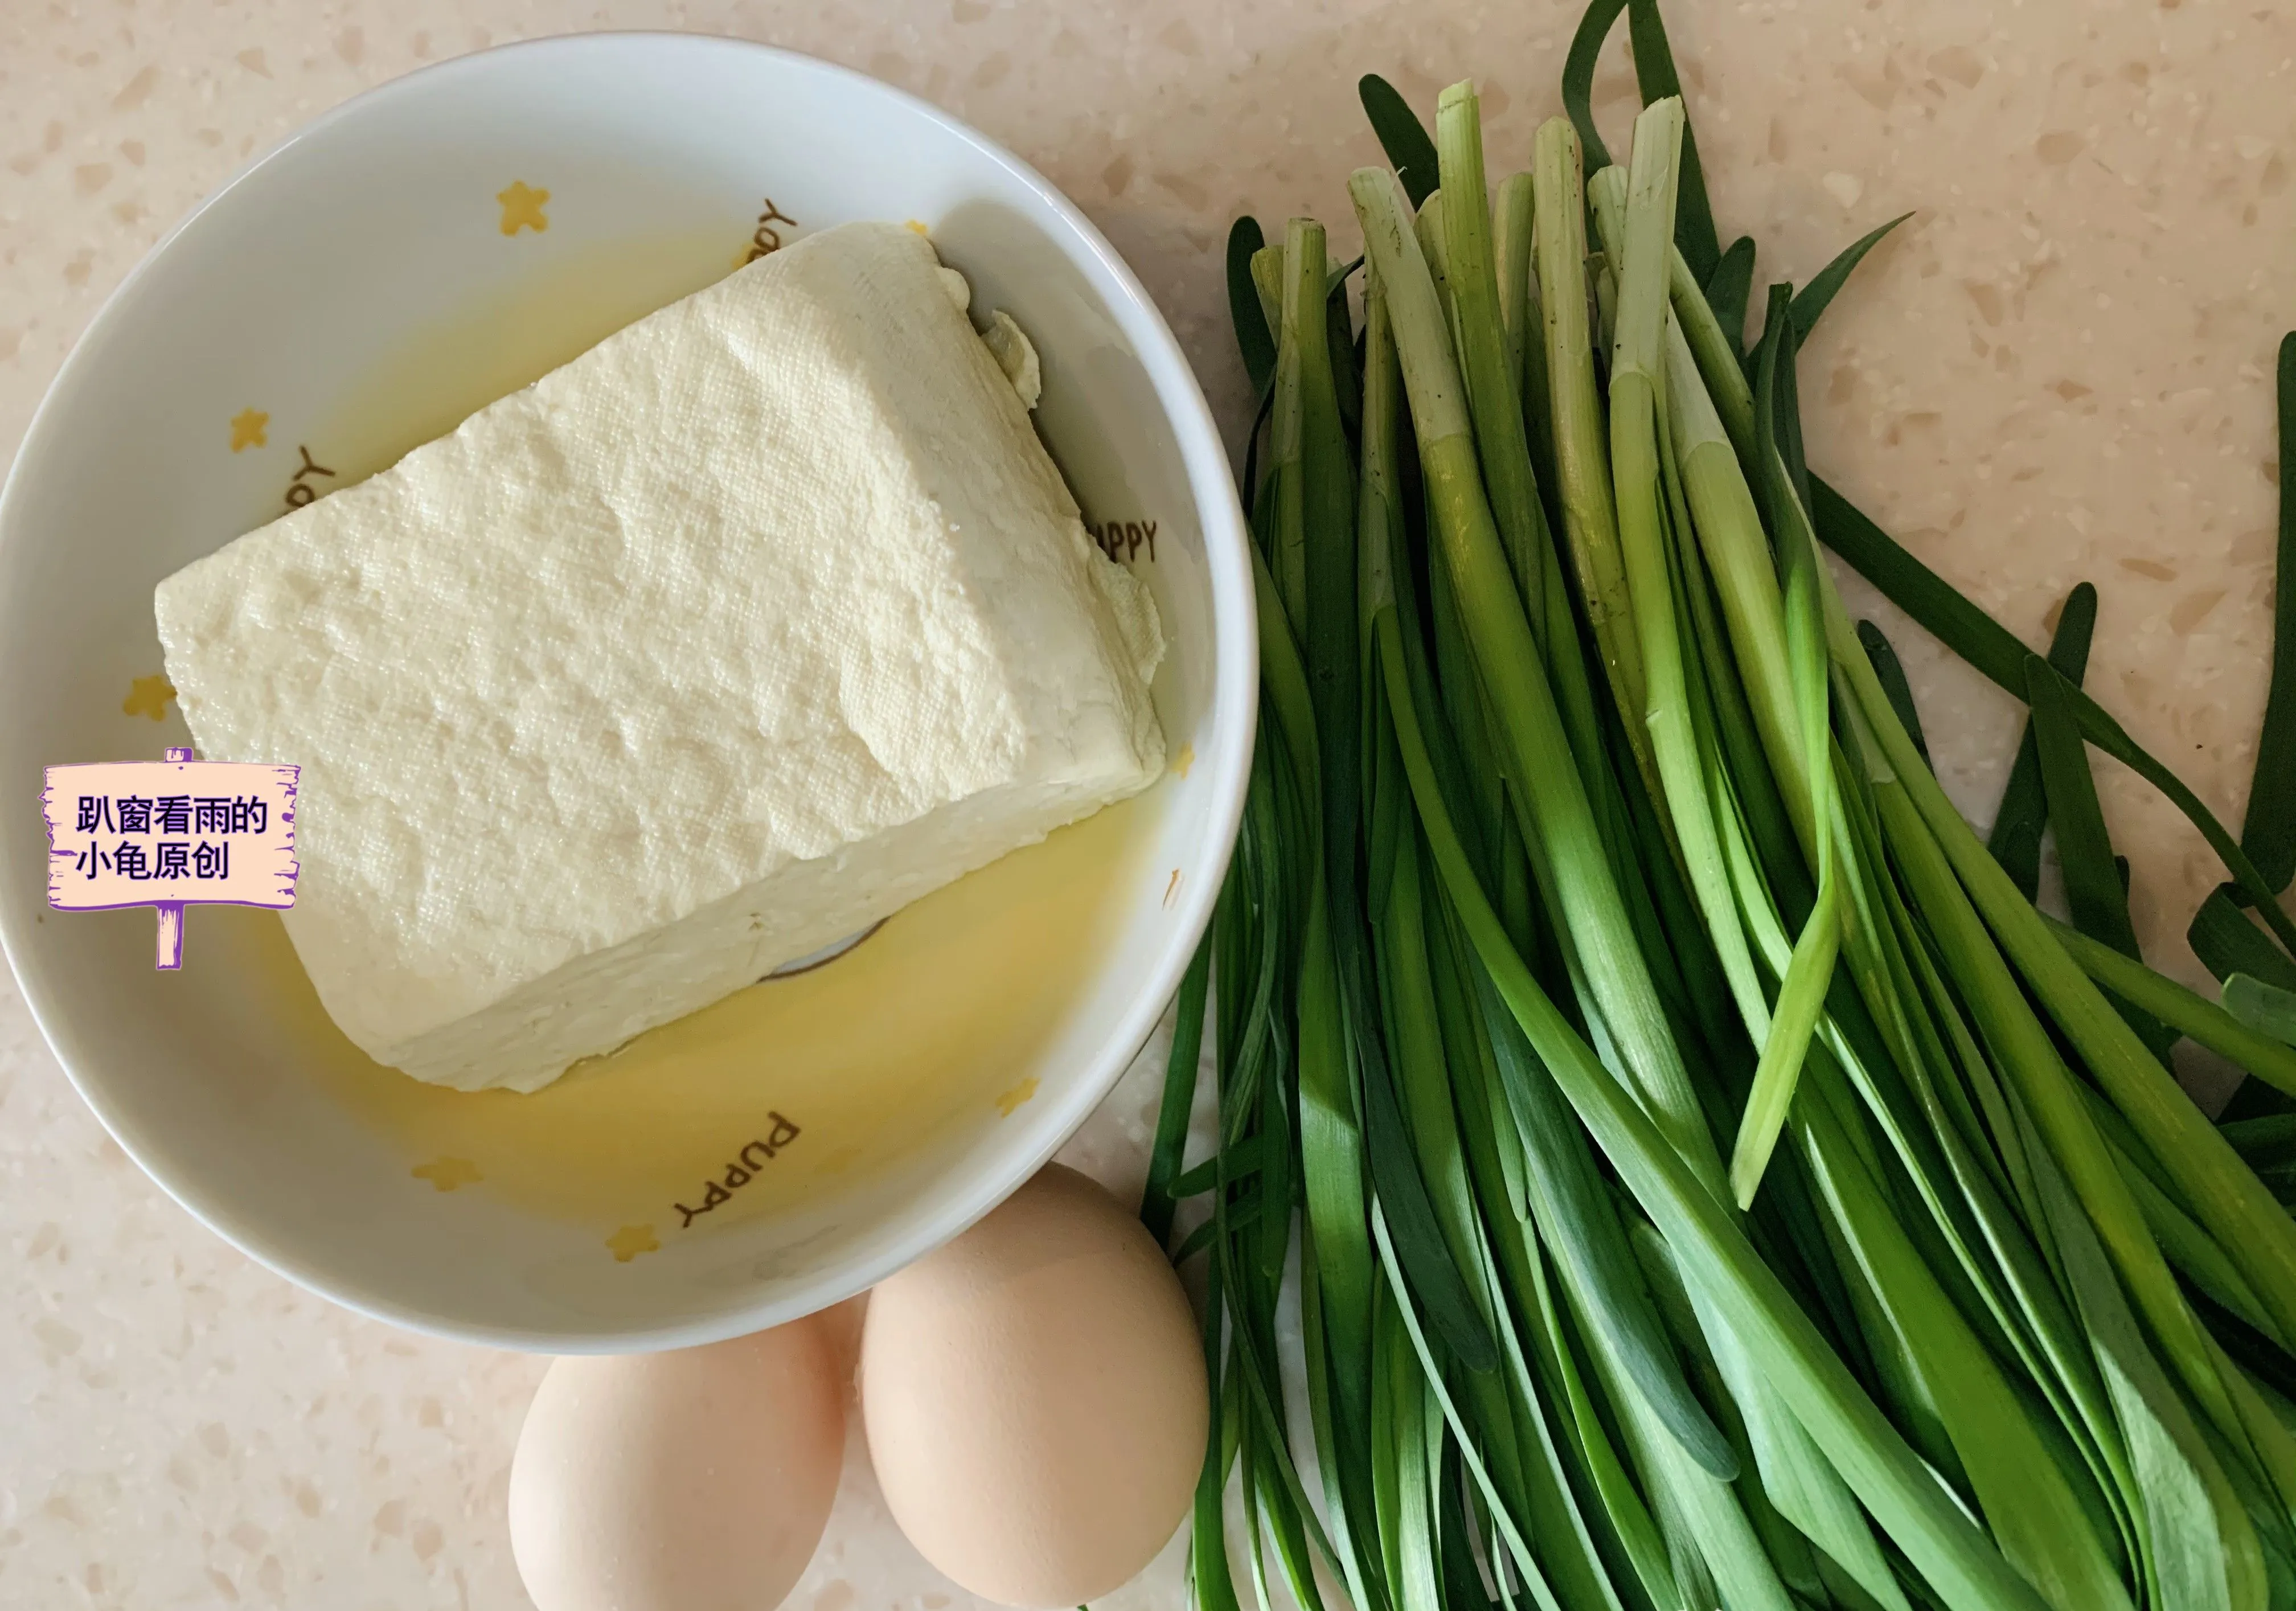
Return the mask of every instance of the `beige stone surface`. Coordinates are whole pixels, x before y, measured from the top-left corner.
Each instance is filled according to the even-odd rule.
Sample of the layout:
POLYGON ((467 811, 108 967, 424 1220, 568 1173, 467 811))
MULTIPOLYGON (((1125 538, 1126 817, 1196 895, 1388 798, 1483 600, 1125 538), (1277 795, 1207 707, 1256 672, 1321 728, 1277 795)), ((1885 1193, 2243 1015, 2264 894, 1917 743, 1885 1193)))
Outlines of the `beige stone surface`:
MULTIPOLYGON (((1805 277, 1848 239, 1903 210, 1918 213, 1837 304, 1805 360, 1813 460, 2011 626, 2032 637, 2076 579, 2103 590, 2093 684, 2135 732, 2236 823, 2262 702, 2272 571, 2271 357, 2296 310, 2296 12, 2257 0, 1675 0, 1669 8, 1726 230, 1759 235, 1767 274, 1805 277)), ((687 28, 764 39, 845 61, 939 101, 1031 159, 1100 222, 1168 313, 1233 432, 1242 427, 1242 381, 1225 334, 1218 247, 1233 212, 1319 211, 1345 239, 1343 175, 1376 153, 1353 103, 1356 75, 1384 70, 1417 100, 1470 71, 1483 81, 1493 174, 1525 161, 1532 128, 1550 111, 1572 15, 1549 0, 1021 5, 993 0, 729 4, 506 0, 12 0, 0 10, 0 456, 11 452, 50 377, 105 294, 173 220, 255 152, 357 90, 439 59, 526 36, 602 28, 687 28)), ((504 1482, 515 1426, 541 1362, 420 1340, 346 1315, 247 1264, 161 1197, 95 1128, 10 991, 0 1021, 0 1605, 515 1607, 523 1604, 503 1538, 504 1482)), ((804 1611, 963 1608, 892 1533, 857 1459, 821 1556, 791 1604, 804 1611)), ((1988 817, 2015 731, 2014 707, 1908 629, 1897 629, 1942 768, 1973 815, 1988 817)), ((2106 811, 2135 864, 2139 925, 2160 960, 2189 969, 2177 936, 2217 871, 2171 808, 2106 766, 2106 811)), ((1078 1148, 1087 1168, 1135 1181, 1154 1073, 1138 1070, 1078 1148)), ((1177 1607, 1178 1564, 1170 1552, 1128 1601, 1177 1607)), ((1615 53, 1599 85, 1611 126, 1622 125, 1631 79, 1615 53)))

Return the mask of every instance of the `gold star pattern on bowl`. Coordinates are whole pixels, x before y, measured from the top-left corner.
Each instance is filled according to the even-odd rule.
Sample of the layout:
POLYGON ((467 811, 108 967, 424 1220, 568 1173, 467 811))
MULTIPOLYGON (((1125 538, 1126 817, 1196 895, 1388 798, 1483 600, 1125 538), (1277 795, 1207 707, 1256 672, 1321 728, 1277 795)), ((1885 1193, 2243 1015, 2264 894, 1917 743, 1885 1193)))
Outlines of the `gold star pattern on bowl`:
POLYGON ((269 417, 267 414, 250 407, 234 415, 230 422, 231 432, 230 448, 235 455, 249 447, 261 448, 266 445, 266 431, 269 417))
POLYGON ((995 1103, 1002 1116, 1009 1117, 1021 1106, 1032 1098, 1038 1089, 1039 1082, 1036 1077, 1029 1076, 997 1097, 995 1103))
POLYGON ((496 194, 501 208, 500 232, 506 236, 515 235, 521 227, 530 227, 537 233, 547 231, 548 220, 543 210, 551 198, 551 192, 545 188, 531 188, 521 181, 514 181, 506 188, 496 194))
POLYGON ((129 691, 122 703, 123 713, 130 716, 144 715, 155 721, 163 719, 168 703, 175 697, 176 691, 162 674, 134 678, 129 691))
POLYGON ((660 1245, 651 1224, 624 1226, 605 1240, 605 1245, 619 1262, 627 1263, 641 1254, 659 1250, 660 1245))

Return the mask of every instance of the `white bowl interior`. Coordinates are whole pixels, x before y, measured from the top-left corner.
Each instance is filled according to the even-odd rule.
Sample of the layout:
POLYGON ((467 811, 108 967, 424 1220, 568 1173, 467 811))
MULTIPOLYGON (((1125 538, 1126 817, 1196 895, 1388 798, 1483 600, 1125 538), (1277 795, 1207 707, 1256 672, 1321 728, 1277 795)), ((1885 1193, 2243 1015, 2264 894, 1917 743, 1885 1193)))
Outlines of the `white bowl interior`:
MULTIPOLYGON (((858 1290, 976 1219, 1035 1168, 1089 1112, 1147 1035, 1209 915, 1238 812, 1257 685, 1241 522, 1203 400, 1160 319, 1098 234, 1026 168, 931 109, 844 70, 754 45, 683 36, 590 36, 487 52, 402 80, 334 112, 251 168, 162 244, 90 329, 33 426, 0 506, 0 668, 15 690, 0 731, 0 775, 25 809, 0 816, 0 930, 31 1007, 84 1095, 130 1153, 184 1204, 256 1257, 340 1301, 406 1324, 473 1339, 562 1351, 681 1345, 774 1324, 858 1290), (669 1201, 644 1214, 574 1162, 555 1201, 423 1175, 420 1135, 385 1121, 403 1077, 364 1064, 324 1021, 270 914, 193 908, 181 974, 154 971, 152 914, 47 912, 45 838, 31 804, 46 764, 151 758, 188 736, 172 704, 160 722, 122 709, 134 680, 160 669, 150 597, 160 579, 281 512, 305 447, 340 481, 366 473, 614 327, 732 268, 769 201, 780 239, 848 219, 917 219, 974 287, 976 313, 1010 309, 1039 347, 1046 380, 1038 424, 1093 522, 1132 523, 1127 558, 1152 588, 1173 645, 1156 693, 1175 768, 1090 854, 1070 847, 1107 886, 1086 962, 980 1087, 1007 1100, 974 1100, 893 1154, 788 1177, 785 1188, 682 1225, 669 1201), (503 234, 496 193, 514 181, 550 192, 547 231, 503 234), (265 447, 231 450, 232 418, 246 408, 267 413, 265 447)), ((769 1126, 770 1080, 750 1114, 732 1111, 695 1161, 715 1169, 769 1126)), ((988 995, 1029 982, 986 968, 988 995)))

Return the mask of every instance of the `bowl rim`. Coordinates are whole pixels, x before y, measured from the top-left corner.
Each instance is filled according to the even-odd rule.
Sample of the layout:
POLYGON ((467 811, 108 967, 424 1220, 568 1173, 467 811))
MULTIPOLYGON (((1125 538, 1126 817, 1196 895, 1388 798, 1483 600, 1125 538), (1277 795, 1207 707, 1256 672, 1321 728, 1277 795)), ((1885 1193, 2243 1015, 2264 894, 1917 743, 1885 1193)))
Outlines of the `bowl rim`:
POLYGON ((857 1295, 970 1228, 1045 1165, 1108 1095, 1150 1039, 1208 926, 1240 826, 1258 715, 1258 626, 1247 528, 1225 445, 1199 382, 1160 308, 1095 225, 1029 162, 942 108, 859 70, 798 51, 735 37, 674 30, 598 30, 515 40, 424 66, 366 89, 317 115, 244 163, 161 235, 106 297, 72 345, 33 412, 0 490, 0 556, 30 539, 12 516, 29 465, 43 458, 61 402, 82 372, 99 363, 127 309, 147 293, 177 237, 286 152, 419 86, 496 70, 505 58, 635 50, 681 50, 762 58, 905 110, 1007 172, 1081 248, 1087 275, 1145 369, 1178 451, 1203 535, 1214 623, 1210 752, 1196 756, 1211 786, 1212 842, 1201 878, 1185 881, 1161 952, 1063 1100, 1037 1108, 996 1168, 977 1171, 930 1212, 914 1203, 894 1212, 871 1256, 828 1266, 773 1301, 747 1303, 709 1318, 606 1330, 537 1330, 470 1322, 373 1293, 333 1266, 289 1253, 209 1192, 168 1175, 130 1137, 127 1104, 117 1103, 102 1072, 79 1068, 67 1015, 20 960, 30 956, 31 918, 0 902, 0 943, 33 1021, 79 1097, 149 1179, 196 1221, 266 1270, 363 1316, 446 1340, 545 1353, 629 1353, 701 1345, 788 1322, 857 1295))

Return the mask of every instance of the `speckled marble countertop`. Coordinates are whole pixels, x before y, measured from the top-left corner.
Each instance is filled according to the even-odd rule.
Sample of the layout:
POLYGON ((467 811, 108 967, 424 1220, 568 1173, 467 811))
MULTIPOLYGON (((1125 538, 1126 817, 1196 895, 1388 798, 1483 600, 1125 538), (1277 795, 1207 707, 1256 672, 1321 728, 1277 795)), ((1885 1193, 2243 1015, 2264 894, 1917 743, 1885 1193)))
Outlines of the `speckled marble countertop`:
MULTIPOLYGON (((2032 637, 2077 579, 2104 593, 2091 686, 2230 820, 2238 820, 2262 702, 2273 556, 2272 349, 2296 316, 2296 12, 2253 0, 1676 0, 1668 7, 1725 234, 1756 233, 1769 275, 1805 275, 1874 222, 1918 210, 1837 305, 1804 361, 1814 462, 2013 628, 2032 637)), ((1549 113, 1575 7, 1536 0, 1046 5, 993 0, 831 0, 827 4, 496 0, 13 0, 0 11, 0 455, 10 453, 64 354, 105 295, 168 225, 253 154, 337 101, 427 62, 517 37, 600 28, 736 33, 851 63, 950 107, 1034 161, 1098 221, 1166 309, 1233 432, 1242 428, 1242 379, 1226 341, 1218 248, 1233 213, 1318 211, 1345 237, 1344 173, 1377 154, 1353 103, 1357 75, 1381 70, 1417 100, 1470 70, 1481 77, 1494 171, 1525 161, 1534 125, 1549 113)), ((354 1318, 247 1263, 163 1198, 80 1106, 12 990, 0 982, 0 1603, 12 1607, 293 1606, 336 1610, 523 1607, 502 1524, 511 1443, 542 1361, 428 1341, 354 1318)), ((858 1458, 797 1611, 963 1608, 892 1532, 858 1458)), ((2181 929, 2218 874, 2170 806, 2103 763, 2107 814, 2134 862, 2137 923, 2156 960, 2191 973, 2181 929)), ((2005 772, 2016 708, 1893 621, 1947 780, 1981 822, 2005 772)), ((1155 1046, 1068 1155, 1119 1187, 1134 1187, 1155 1083, 1155 1046)), ((1183 1603, 1171 1550, 1125 1600, 1183 1603)), ((1598 106, 1621 121, 1632 81, 1621 55, 1599 79, 1598 106)))

